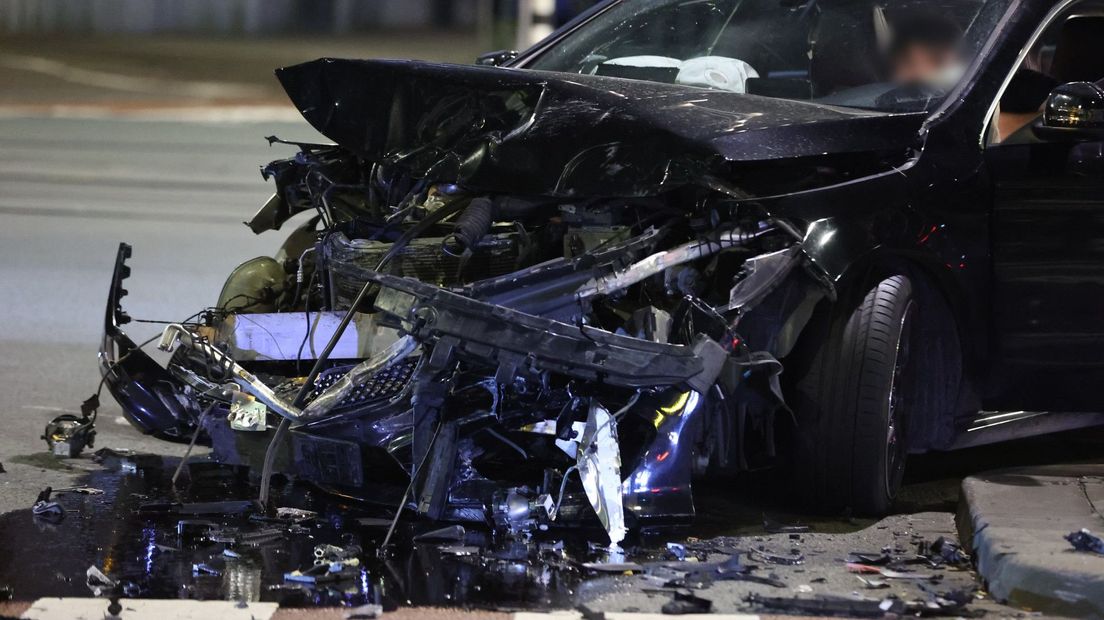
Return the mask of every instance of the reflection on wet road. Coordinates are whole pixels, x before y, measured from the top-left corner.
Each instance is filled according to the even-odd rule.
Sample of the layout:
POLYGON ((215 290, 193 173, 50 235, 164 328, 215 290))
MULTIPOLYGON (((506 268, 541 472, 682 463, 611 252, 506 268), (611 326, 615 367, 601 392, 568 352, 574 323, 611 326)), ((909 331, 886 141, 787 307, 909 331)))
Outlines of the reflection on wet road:
MULTIPOLYGON (((91 472, 80 484, 103 491, 102 495, 61 490, 53 494, 66 513, 59 521, 33 516, 29 508, 0 516, 0 585, 10 588, 18 601, 47 596, 91 596, 87 575, 90 565, 101 569, 115 584, 101 585, 101 593, 129 597, 276 601, 287 606, 382 604, 385 609, 412 605, 512 609, 563 608, 602 599, 615 608, 647 606, 624 592, 662 592, 666 601, 673 590, 655 577, 687 550, 703 547, 697 561, 732 560, 715 550, 739 546, 747 583, 729 605, 740 607, 750 591, 776 594, 849 592, 860 586, 841 564, 852 552, 891 549, 902 558, 933 535, 953 535, 952 516, 961 475, 1007 463, 1007 451, 981 448, 950 455, 932 455, 915 461, 900 503, 908 513, 885 521, 815 517, 786 512, 784 489, 769 474, 697 485, 699 518, 687 528, 633 534, 620 555, 586 541, 603 539, 601 529, 538 532, 521 540, 470 525, 423 538, 443 524, 401 522, 393 547, 380 557, 376 549, 386 533, 388 515, 334 502, 331 497, 288 482, 279 487, 277 505, 312 511, 316 515, 250 516, 247 503, 223 501, 252 499, 256 492, 245 469, 194 462, 178 489, 168 482, 177 461, 152 455, 105 454, 102 469, 91 472), (811 533, 766 533, 764 523, 809 526, 811 533), (804 566, 771 561, 772 554, 808 556, 804 566), (625 571, 611 567, 587 570, 586 563, 626 563, 625 571), (625 576, 634 567, 647 567, 647 575, 625 576)), ((1100 453, 1094 442, 1071 443, 1065 438, 1039 438, 1018 444, 1018 465, 1091 457, 1100 453)), ((942 571, 930 582, 944 589, 973 587, 974 577, 967 571, 942 571)), ((723 599, 723 587, 698 592, 723 599)), ((902 600, 916 593, 901 590, 902 600)))

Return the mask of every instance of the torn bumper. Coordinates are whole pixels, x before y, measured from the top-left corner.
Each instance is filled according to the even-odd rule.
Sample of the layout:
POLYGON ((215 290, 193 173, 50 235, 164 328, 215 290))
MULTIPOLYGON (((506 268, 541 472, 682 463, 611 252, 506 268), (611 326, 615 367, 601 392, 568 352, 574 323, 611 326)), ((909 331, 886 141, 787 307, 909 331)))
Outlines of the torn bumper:
POLYGON ((194 428, 192 421, 198 413, 198 405, 185 391, 184 387, 165 369, 140 349, 120 327, 131 320, 122 309, 121 300, 127 293, 122 282, 131 274, 126 262, 131 255, 131 246, 121 242, 117 255, 107 301, 103 336, 98 357, 102 381, 121 407, 124 417, 136 428, 144 433, 175 441, 184 439, 194 428))

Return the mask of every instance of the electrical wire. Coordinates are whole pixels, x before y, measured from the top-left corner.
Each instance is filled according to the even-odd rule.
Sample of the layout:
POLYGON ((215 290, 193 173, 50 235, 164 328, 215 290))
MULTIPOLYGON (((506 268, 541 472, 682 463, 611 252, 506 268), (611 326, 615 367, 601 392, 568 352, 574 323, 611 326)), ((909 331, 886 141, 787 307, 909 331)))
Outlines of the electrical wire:
MULTIPOLYGON (((293 407, 300 408, 305 404, 307 396, 313 388, 313 384, 358 309, 373 289, 373 282, 369 280, 362 287, 343 316, 326 346, 318 356, 311 370, 293 401, 293 407)), ((466 205, 465 201, 457 200, 434 211, 409 229, 395 241, 376 266, 375 271, 380 271, 412 240, 437 223, 458 212, 466 205)), ((285 417, 281 422, 267 448, 261 476, 259 499, 262 506, 267 508, 272 471, 276 453, 290 423, 285 417)))

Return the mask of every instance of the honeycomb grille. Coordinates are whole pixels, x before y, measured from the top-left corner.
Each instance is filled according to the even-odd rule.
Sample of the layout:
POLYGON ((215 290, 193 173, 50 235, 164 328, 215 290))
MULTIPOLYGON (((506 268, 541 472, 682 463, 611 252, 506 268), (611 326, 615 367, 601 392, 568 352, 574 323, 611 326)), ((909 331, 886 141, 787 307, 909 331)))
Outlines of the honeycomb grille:
MULTIPOLYGON (((332 410, 334 413, 358 408, 389 399, 399 394, 409 382, 418 363, 418 358, 407 358, 386 369, 374 373, 363 383, 355 387, 353 391, 332 410)), ((350 365, 331 368, 320 373, 315 380, 313 389, 310 395, 311 401, 348 373, 354 367, 350 365)))

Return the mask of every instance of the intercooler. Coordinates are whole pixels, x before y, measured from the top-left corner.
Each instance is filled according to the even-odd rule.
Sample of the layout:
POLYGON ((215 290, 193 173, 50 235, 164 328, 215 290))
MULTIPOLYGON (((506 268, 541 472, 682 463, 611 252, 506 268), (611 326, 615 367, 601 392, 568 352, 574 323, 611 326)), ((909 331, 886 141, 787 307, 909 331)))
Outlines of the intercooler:
MULTIPOLYGON (((441 251, 443 238, 423 238, 413 240, 391 260, 386 270, 390 274, 415 278, 423 282, 444 286, 453 286, 463 283, 507 274, 520 268, 525 252, 524 235, 515 231, 488 234, 476 245, 468 256, 456 257, 441 251)), ((330 301, 333 309, 347 309, 364 283, 350 267, 373 270, 391 246, 389 242, 359 239, 350 240, 342 234, 330 235, 324 242, 321 265, 328 278, 330 301)))

